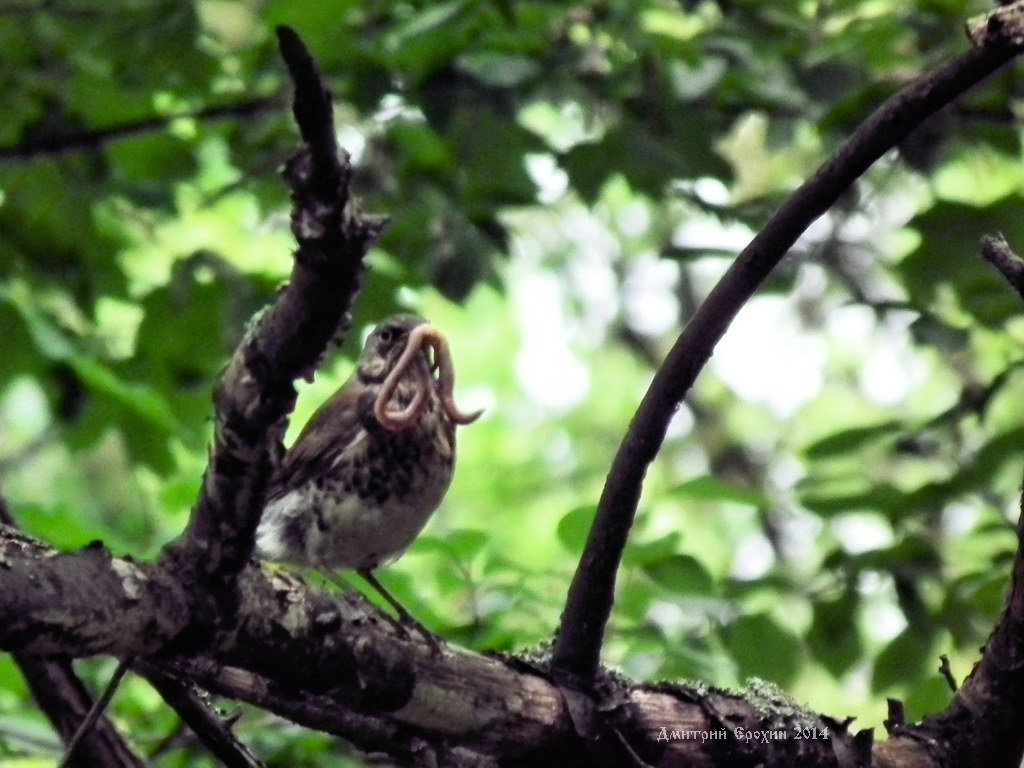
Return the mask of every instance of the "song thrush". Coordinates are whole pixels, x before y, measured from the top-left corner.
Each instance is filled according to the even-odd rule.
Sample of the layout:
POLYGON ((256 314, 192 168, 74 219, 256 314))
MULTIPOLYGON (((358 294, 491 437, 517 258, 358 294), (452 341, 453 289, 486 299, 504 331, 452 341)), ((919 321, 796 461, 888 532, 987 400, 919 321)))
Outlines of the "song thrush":
POLYGON ((271 480, 267 502, 256 535, 256 552, 263 558, 325 570, 356 570, 393 606, 402 620, 412 622, 433 643, 433 639, 378 582, 373 572, 378 566, 394 561, 404 553, 438 507, 451 482, 455 457, 455 427, 478 419, 480 412, 465 414, 456 407, 453 397, 454 372, 445 337, 421 317, 404 314, 390 317, 376 327, 368 337, 354 373, 310 419, 271 480))

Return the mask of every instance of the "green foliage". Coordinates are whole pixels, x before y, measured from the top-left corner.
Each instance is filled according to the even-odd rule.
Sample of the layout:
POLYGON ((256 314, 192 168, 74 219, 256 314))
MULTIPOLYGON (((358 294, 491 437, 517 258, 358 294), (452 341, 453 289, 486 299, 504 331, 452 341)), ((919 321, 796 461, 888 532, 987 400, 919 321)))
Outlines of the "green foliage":
MULTIPOLYGON (((400 306, 420 310, 451 335, 460 402, 488 409, 482 421, 460 431, 456 481, 441 511, 407 556, 381 576, 429 627, 470 648, 517 650, 551 637, 614 451, 655 367, 716 276, 772 211, 885 97, 963 49, 962 22, 988 5, 966 1, 906 3, 524 2, 153 2, 115 1, 89 6, 69 1, 0 9, 0 148, 0 373, 0 483, 26 529, 64 548, 102 538, 120 552, 149 557, 183 528, 204 466, 216 378, 252 312, 270 300, 290 267, 286 193, 274 174, 297 141, 282 98, 287 86, 274 46, 273 25, 295 27, 322 63, 336 97, 339 136, 354 157, 363 207, 390 216, 342 353, 301 392, 290 435, 348 374, 362 328, 400 306)), ((677 417, 649 477, 622 571, 604 658, 639 679, 688 678, 741 687, 751 676, 773 681, 816 710, 882 722, 885 696, 904 696, 913 717, 943 707, 949 696, 936 670, 942 652, 962 677, 998 616, 1006 588, 1024 446, 1019 299, 977 257, 980 236, 999 231, 1023 249, 1020 135, 1011 111, 1020 84, 1003 74, 911 135, 798 244, 758 299, 744 309, 677 417)), ((53 756, 13 664, 0 658, 0 763, 30 765, 53 756)), ((246 711, 238 731, 270 765, 333 765, 344 746, 246 711)), ((175 727, 153 692, 140 682, 118 695, 113 710, 145 751, 175 727)), ((199 753, 188 745, 165 752, 154 765, 196 765, 199 753)))

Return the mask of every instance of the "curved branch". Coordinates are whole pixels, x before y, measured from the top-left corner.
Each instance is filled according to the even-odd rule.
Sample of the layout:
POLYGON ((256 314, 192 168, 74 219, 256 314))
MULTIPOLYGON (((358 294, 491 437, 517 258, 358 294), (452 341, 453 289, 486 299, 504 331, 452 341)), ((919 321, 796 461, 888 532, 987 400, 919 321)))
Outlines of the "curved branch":
POLYGON ((636 511, 646 470, 662 445, 670 419, 740 308, 746 303, 803 231, 822 214, 874 163, 928 117, 1016 57, 1023 50, 1020 41, 1000 23, 992 22, 983 46, 974 48, 933 74, 898 93, 869 118, 838 153, 793 194, 737 258, 680 335, 648 389, 615 456, 579 566, 575 573, 555 640, 554 661, 557 668, 582 681, 592 680, 598 667, 604 632, 613 604, 616 575, 636 511))

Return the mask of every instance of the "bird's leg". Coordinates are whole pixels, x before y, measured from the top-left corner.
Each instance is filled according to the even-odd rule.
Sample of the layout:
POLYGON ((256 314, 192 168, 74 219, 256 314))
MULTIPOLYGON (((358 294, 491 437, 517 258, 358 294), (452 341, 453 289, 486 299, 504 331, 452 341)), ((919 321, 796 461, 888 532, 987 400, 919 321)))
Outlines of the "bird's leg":
POLYGON ((398 615, 398 621, 403 633, 408 637, 405 627, 410 625, 420 634, 430 647, 432 654, 437 655, 441 653, 441 648, 436 636, 412 616, 378 580, 370 569, 360 569, 356 572, 385 599, 398 615))
POLYGON ((324 577, 340 589, 342 593, 346 595, 354 593, 357 594, 373 608, 377 614, 389 623, 395 630, 399 634, 404 638, 409 639, 409 633, 407 627, 398 620, 393 617, 385 610, 375 605, 360 594, 357 589, 337 573, 326 567, 322 567, 318 570, 324 577))

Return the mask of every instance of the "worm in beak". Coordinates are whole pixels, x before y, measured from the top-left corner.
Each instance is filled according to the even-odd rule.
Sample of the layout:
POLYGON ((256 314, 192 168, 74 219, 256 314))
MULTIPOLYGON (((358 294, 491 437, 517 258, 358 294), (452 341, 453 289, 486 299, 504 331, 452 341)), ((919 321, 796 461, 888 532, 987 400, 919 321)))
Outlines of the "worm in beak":
POLYGON ((453 423, 461 425, 472 423, 480 417, 482 410, 470 413, 463 413, 454 402, 454 369, 446 337, 435 326, 424 324, 416 327, 411 331, 405 348, 392 370, 385 379, 374 405, 374 415, 381 425, 392 431, 402 431, 414 425, 423 413, 427 402, 427 388, 434 384, 433 377, 435 370, 437 375, 436 383, 442 406, 453 423), (413 364, 418 379, 416 392, 412 401, 403 409, 396 411, 388 409, 388 405, 399 383, 413 364), (433 364, 428 363, 420 353, 423 348, 432 349, 434 357, 433 364))

